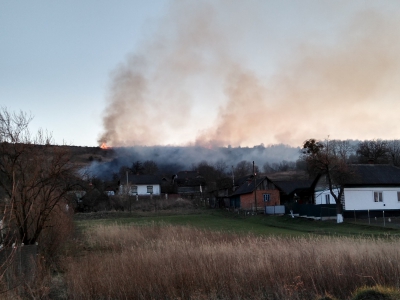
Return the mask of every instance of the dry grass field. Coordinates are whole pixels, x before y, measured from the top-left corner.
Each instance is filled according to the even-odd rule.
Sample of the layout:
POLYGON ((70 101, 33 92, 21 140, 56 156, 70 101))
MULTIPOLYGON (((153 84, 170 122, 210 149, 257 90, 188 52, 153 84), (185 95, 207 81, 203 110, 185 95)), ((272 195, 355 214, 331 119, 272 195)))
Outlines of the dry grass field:
MULTIPOLYGON (((391 287, 396 295, 400 282, 400 239, 394 238, 326 237, 327 236, 284 237, 274 236, 264 237, 213 231, 188 227, 155 223, 144 225, 106 225, 98 224, 85 230, 75 246, 82 249, 78 255, 68 255, 64 262, 66 293, 68 299, 319 299, 327 295, 341 299, 352 299, 356 290, 366 286, 391 287)), ((394 298, 375 298, 379 299, 396 299, 394 298)))

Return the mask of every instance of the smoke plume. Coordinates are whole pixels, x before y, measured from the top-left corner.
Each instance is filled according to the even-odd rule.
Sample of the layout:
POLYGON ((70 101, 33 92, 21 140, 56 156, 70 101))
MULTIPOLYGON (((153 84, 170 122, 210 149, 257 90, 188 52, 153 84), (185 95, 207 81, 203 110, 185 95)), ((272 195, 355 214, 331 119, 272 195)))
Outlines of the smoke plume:
POLYGON ((400 131, 397 120, 400 103, 396 97, 400 91, 399 79, 400 46, 399 15, 384 9, 370 1, 351 2, 335 2, 340 9, 325 1, 306 1, 308 12, 296 8, 296 1, 215 1, 178 0, 169 2, 164 19, 154 21, 154 31, 149 30, 140 47, 114 70, 107 107, 104 113, 104 134, 99 138, 112 146, 163 145, 235 146, 267 145, 280 143, 298 146, 308 138, 358 139, 387 139, 398 138, 400 131), (318 29, 318 16, 329 19, 318 29), (309 24, 302 17, 317 21, 309 24), (284 21, 292 13, 294 18, 284 21))

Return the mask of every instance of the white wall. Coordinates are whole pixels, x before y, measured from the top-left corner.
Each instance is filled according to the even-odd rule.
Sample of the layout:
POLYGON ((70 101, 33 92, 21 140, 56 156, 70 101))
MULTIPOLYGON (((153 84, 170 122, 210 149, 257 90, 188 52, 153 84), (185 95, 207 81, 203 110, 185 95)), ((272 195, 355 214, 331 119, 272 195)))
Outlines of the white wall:
MULTIPOLYGON (((146 184, 144 185, 136 185, 137 187, 137 193, 139 196, 144 195, 149 195, 151 194, 147 192, 147 188, 148 186, 152 186, 153 188, 153 195, 160 195, 161 191, 160 190, 160 185, 158 184, 146 184)), ((126 184, 125 186, 121 185, 120 190, 121 191, 120 194, 122 194, 126 193, 126 184)), ((135 195, 137 194, 132 192, 132 186, 130 190, 129 189, 129 194, 131 195, 135 195)))
MULTIPOLYGON (((315 192, 315 203, 316 205, 325 204, 336 204, 334 197, 331 195, 330 190, 322 190, 324 191, 319 191, 315 192), (330 195, 329 196, 330 203, 326 203, 326 195, 330 195)), ((332 190, 334 191, 335 195, 338 195, 338 190, 336 189, 332 190)))
POLYGON ((137 185, 137 191, 138 195, 150 195, 147 191, 147 187, 150 186, 154 187, 153 188, 153 195, 160 195, 160 185, 152 184, 148 184, 144 185, 137 185))
POLYGON ((400 192, 400 187, 396 188, 344 188, 345 206, 345 210, 379 210, 400 209, 400 203, 397 197, 397 192, 400 192), (374 192, 382 192, 383 202, 374 202, 374 192))

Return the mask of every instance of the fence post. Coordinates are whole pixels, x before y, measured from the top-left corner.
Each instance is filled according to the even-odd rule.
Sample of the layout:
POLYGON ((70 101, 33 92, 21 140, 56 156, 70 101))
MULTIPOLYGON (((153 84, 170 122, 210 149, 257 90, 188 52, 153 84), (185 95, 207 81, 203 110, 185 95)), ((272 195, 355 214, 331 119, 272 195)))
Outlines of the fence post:
POLYGON ((368 210, 368 217, 369 223, 370 225, 370 221, 369 208, 368 210))
POLYGON ((354 217, 356 223, 356 217, 355 208, 354 210, 354 217))
POLYGON ((383 212, 383 216, 384 228, 385 226, 385 221, 384 210, 383 212))

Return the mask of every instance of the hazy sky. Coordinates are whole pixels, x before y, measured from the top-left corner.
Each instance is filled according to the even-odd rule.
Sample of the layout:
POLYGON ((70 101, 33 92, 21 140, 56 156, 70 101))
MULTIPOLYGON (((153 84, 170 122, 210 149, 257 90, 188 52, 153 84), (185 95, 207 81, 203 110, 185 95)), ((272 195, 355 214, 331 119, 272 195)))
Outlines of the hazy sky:
POLYGON ((112 145, 184 145, 188 144, 234 146, 283 143, 298 146, 307 138, 360 139, 400 139, 399 113, 400 109, 400 2, 392 0, 369 1, 279 0, 189 0, 113 1, 94 0, 76 1, 12 1, 0 0, 0 105, 11 110, 22 110, 33 114, 32 129, 43 128, 52 132, 56 142, 93 147, 102 139, 112 145))

